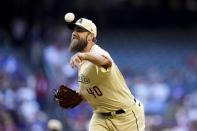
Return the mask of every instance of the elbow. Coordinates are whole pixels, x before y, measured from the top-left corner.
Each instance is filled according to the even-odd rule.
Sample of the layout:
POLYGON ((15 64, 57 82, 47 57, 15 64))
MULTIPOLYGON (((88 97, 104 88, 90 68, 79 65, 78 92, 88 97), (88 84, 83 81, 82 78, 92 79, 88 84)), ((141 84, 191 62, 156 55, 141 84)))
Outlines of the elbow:
POLYGON ((112 66, 112 61, 108 58, 105 57, 104 63, 103 63, 102 67, 104 67, 106 69, 112 66))
POLYGON ((113 66, 112 65, 112 62, 109 58, 107 61, 108 68, 109 67, 113 66))

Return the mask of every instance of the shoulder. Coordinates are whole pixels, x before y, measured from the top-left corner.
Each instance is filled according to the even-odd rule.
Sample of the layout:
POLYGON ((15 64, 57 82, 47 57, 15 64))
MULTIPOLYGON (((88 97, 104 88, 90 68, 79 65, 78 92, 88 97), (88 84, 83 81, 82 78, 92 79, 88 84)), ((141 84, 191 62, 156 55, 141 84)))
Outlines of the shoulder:
POLYGON ((111 60, 111 57, 108 51, 105 50, 98 45, 96 44, 94 45, 93 46, 91 50, 91 52, 95 52, 99 54, 103 55, 110 58, 111 60))

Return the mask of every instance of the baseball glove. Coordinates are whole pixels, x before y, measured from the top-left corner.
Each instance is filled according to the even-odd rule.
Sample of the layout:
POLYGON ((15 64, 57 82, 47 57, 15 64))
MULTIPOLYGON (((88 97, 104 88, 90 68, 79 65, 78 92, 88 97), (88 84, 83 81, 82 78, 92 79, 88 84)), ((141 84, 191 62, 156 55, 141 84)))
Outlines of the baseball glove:
POLYGON ((82 99, 83 100, 81 95, 75 91, 71 89, 64 85, 60 85, 62 86, 59 86, 57 90, 55 90, 54 94, 54 98, 60 107, 64 108, 65 109, 73 108, 81 103, 82 99))

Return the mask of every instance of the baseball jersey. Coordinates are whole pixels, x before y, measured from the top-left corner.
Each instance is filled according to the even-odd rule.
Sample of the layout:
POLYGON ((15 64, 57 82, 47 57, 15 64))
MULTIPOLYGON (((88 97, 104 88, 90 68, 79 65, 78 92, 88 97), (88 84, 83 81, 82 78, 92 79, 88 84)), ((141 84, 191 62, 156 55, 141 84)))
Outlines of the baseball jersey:
POLYGON ((106 56, 112 60, 112 66, 106 69, 100 66, 98 66, 94 64, 89 61, 85 60, 80 64, 78 74, 79 90, 82 95, 87 102, 92 106, 94 112, 107 112, 117 110, 129 105, 130 105, 133 96, 130 91, 126 84, 126 83, 121 73, 116 65, 110 56, 108 52, 104 50, 97 45, 96 44, 91 48, 90 52, 95 52, 100 54, 106 56))

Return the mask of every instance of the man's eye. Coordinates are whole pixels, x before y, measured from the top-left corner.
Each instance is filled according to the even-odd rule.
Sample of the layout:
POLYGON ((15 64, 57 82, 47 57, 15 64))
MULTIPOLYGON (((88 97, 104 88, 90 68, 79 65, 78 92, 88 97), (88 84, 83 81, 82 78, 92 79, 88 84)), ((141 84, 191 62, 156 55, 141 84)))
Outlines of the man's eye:
POLYGON ((78 29, 75 31, 80 32, 86 32, 82 29, 78 29))
POLYGON ((86 32, 86 30, 81 28, 75 28, 74 30, 77 32, 86 32))

